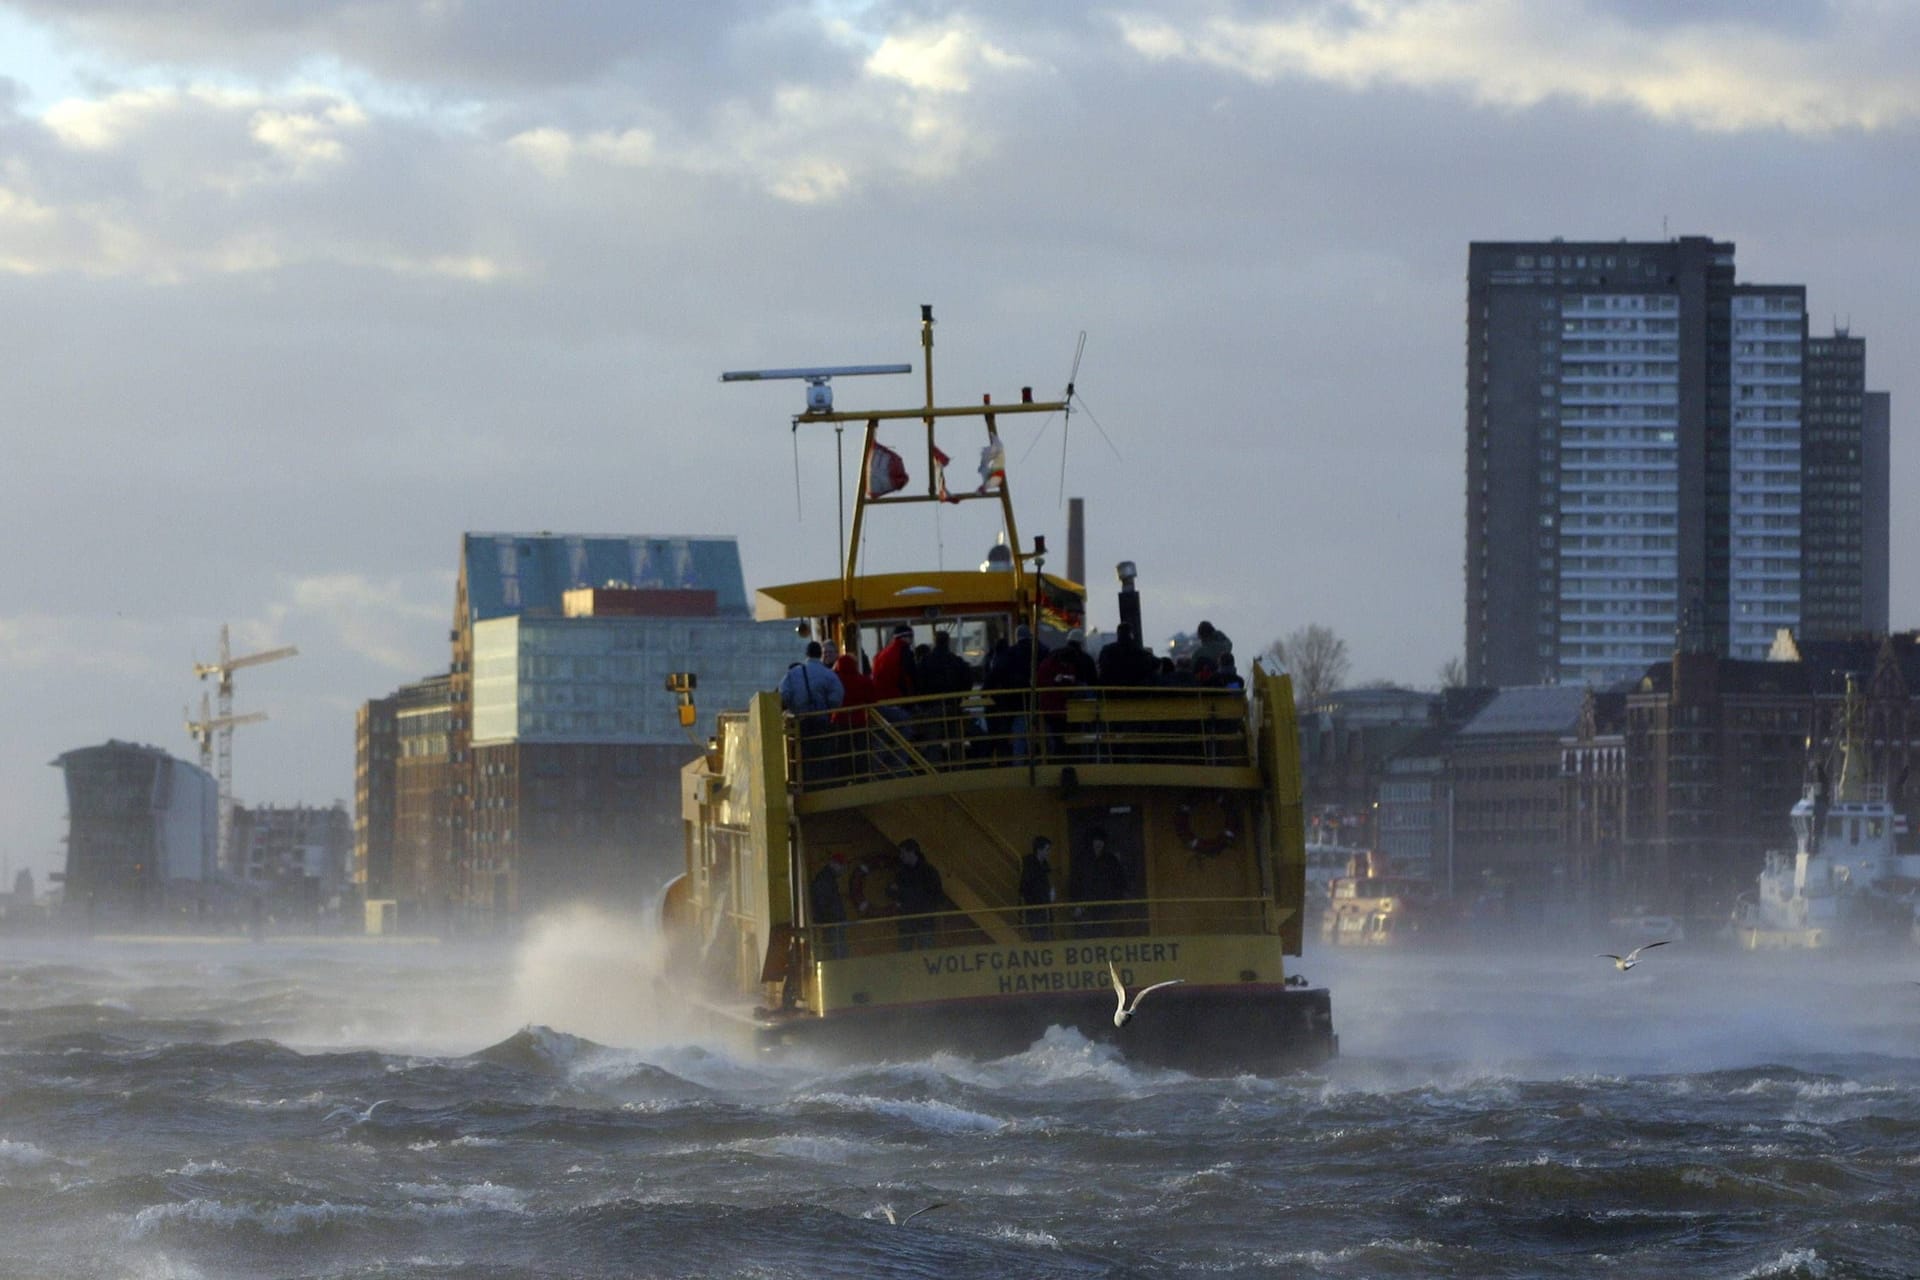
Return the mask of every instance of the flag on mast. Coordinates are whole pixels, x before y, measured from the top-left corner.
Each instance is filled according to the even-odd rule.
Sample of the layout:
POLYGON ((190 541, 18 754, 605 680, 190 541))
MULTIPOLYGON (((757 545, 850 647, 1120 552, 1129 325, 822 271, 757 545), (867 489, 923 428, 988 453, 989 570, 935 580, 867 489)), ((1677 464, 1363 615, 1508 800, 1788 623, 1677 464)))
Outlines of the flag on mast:
POLYGON ((909 477, 903 460, 898 453, 876 442, 873 446, 868 466, 867 485, 867 497, 876 498, 903 488, 908 482, 909 477))

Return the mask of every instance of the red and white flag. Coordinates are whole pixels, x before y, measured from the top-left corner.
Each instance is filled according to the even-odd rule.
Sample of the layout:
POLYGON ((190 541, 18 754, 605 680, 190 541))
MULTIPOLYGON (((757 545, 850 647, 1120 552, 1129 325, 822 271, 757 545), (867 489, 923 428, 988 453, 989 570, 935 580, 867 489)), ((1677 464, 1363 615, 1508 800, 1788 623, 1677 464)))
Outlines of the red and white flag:
POLYGON ((867 494, 868 498, 876 498, 903 488, 909 479, 903 460, 899 454, 875 442, 868 467, 867 494))
POLYGON ((945 467, 952 460, 935 444, 931 446, 932 455, 937 471, 937 493, 940 501, 958 504, 961 500, 960 497, 950 494, 945 473, 945 467))
POLYGON ((982 449, 979 470, 981 483, 977 492, 982 494, 998 490, 1005 482, 1005 450, 997 434, 990 433, 988 445, 982 449))

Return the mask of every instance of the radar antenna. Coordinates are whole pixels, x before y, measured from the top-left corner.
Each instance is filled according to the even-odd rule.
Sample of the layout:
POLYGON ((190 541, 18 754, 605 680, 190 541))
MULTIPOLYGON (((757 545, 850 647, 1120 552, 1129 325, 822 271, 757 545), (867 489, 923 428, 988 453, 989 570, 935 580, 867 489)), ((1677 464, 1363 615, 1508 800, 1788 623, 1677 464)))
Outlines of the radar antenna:
POLYGON ((831 379, 835 377, 907 374, 912 372, 912 364, 890 364, 778 369, 747 371, 723 372, 720 376, 721 382, 734 382, 780 380, 805 380, 808 384, 805 413, 823 413, 831 411, 833 406, 831 379))
MULTIPOLYGON (((720 375, 721 382, 746 382, 776 380, 803 380, 807 382, 805 414, 831 413, 833 406, 831 379, 837 376, 863 376, 911 374, 912 364, 887 364, 795 368, 725 372, 720 375)), ((836 422, 837 507, 840 514, 840 555, 843 560, 846 554, 843 424, 836 422)), ((798 415, 793 428, 795 438, 796 498, 799 492, 797 443, 798 415)))

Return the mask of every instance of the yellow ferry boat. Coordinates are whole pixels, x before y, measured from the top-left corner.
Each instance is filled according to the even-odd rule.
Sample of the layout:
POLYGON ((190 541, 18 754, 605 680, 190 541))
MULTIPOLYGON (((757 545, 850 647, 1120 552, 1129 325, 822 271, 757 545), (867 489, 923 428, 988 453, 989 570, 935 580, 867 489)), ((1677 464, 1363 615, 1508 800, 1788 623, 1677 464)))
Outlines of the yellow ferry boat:
MULTIPOLYGON (((682 774, 686 869, 662 899, 672 982, 695 1007, 753 1034, 762 1047, 806 1046, 838 1056, 886 1057, 945 1048, 982 1055, 1021 1051, 1057 1025, 1118 1045, 1129 1058, 1208 1069, 1277 1070, 1319 1063, 1337 1052, 1329 994, 1286 972, 1285 957, 1301 953, 1306 861, 1296 727, 1290 678, 1254 663, 1243 689, 1082 684, 1035 689, 1038 659, 1000 656, 986 685, 795 714, 771 691, 719 716, 705 753, 682 774), (1115 972, 1128 991, 1176 979, 1122 1027, 1116 1017, 1115 972), (937 871, 938 895, 928 899, 927 865, 937 871), (1036 873, 1036 842, 1052 848, 1036 873)), ((838 412, 819 394, 793 423, 865 423, 865 440, 845 559, 838 577, 760 589, 755 612, 872 659, 901 632, 926 645, 941 631, 957 654, 995 655, 1027 634, 1060 643, 1082 622, 1083 587, 1044 570, 1044 540, 1021 544, 998 432, 1005 416, 1066 411, 1068 401, 938 406, 933 396, 931 308, 921 309, 926 403, 913 409, 838 412), (1008 555, 982 572, 859 572, 862 523, 876 506, 938 502, 997 501, 1008 555), (874 466, 891 460, 877 432, 917 420, 925 430, 926 492, 887 491, 874 466), (979 489, 950 493, 933 431, 959 422, 985 426, 979 489)), ((1138 640, 1138 598, 1124 564, 1120 608, 1138 640)), ((676 677, 687 723, 695 679, 676 677)))

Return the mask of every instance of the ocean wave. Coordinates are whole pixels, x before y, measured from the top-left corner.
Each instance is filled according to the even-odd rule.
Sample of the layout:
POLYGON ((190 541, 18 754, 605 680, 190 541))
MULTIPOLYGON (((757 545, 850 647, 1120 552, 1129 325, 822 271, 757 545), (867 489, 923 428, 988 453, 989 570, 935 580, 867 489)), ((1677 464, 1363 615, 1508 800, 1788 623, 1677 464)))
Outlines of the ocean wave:
POLYGON ((253 1230, 276 1236, 305 1235, 369 1216, 369 1210, 363 1206, 336 1204, 326 1201, 279 1204, 231 1203, 217 1199, 198 1197, 184 1201, 148 1206, 134 1215, 130 1234, 137 1240, 179 1227, 212 1227, 230 1231, 253 1230))
POLYGON ((9 1139, 0 1139, 0 1166, 19 1168, 31 1168, 45 1164, 51 1159, 50 1155, 42 1148, 30 1142, 22 1142, 9 1139))
POLYGON ((1741 1280, 1822 1280, 1830 1274, 1830 1267, 1812 1248, 1799 1248, 1786 1251, 1772 1261, 1745 1272, 1741 1280))
POLYGON ((1008 1127, 1008 1122, 1001 1118, 969 1110, 935 1099, 898 1099, 832 1092, 801 1095, 797 1101, 900 1120, 921 1129, 947 1133, 980 1132, 998 1132, 1008 1127))

